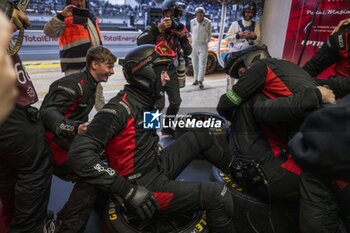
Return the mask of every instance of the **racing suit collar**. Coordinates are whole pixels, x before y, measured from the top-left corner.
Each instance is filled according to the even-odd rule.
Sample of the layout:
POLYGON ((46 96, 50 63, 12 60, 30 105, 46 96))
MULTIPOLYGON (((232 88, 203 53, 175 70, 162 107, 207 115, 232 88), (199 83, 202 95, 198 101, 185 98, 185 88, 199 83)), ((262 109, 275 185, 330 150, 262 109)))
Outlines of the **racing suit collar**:
POLYGON ((155 99, 150 97, 149 93, 146 92, 142 90, 128 84, 124 86, 124 90, 129 94, 127 95, 134 99, 146 110, 151 110, 155 109, 155 105, 156 101, 155 99))
POLYGON ((88 70, 83 71, 86 73, 88 82, 89 84, 89 86, 94 87, 96 89, 98 82, 96 81, 88 70))

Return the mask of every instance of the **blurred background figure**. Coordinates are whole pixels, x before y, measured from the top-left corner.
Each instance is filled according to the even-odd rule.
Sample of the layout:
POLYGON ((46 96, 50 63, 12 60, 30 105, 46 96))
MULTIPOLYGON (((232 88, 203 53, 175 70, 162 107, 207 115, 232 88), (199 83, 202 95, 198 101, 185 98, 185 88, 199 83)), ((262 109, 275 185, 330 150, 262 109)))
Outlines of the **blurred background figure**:
MULTIPOLYGON (((182 100, 180 96, 180 87, 177 73, 177 69, 179 65, 180 59, 183 56, 189 56, 193 50, 189 42, 187 32, 184 25, 179 21, 186 4, 172 0, 165 0, 162 5, 162 17, 159 23, 154 23, 138 36, 137 41, 137 45, 146 44, 157 44, 162 41, 166 41, 172 50, 176 52, 176 56, 173 62, 168 66, 167 71, 170 78, 165 87, 165 91, 168 96, 169 106, 166 111, 166 122, 170 122, 174 120, 177 113, 178 113, 182 100)), ((162 129, 162 134, 165 135, 175 136, 175 132, 171 127, 162 129)), ((165 99, 163 96, 157 103, 158 109, 163 109, 165 106, 165 99)))
POLYGON ((194 79, 193 85, 198 85, 199 83, 199 88, 202 89, 204 88, 203 83, 206 70, 207 59, 208 55, 208 44, 210 40, 212 32, 211 21, 205 17, 205 9, 202 7, 197 7, 195 10, 195 18, 191 20, 191 24, 192 44, 192 62, 194 73, 194 79))
MULTIPOLYGON (((0 225, 5 232, 21 232, 42 233, 47 220, 47 210, 50 192, 52 174, 51 157, 49 148, 44 136, 44 128, 38 116, 38 110, 30 105, 38 102, 38 97, 32 82, 19 56, 16 53, 11 56, 12 62, 11 66, 15 68, 17 79, 16 85, 19 93, 16 99, 16 104, 14 109, 7 118, 0 126, 0 199, 2 204, 1 208, 0 225)), ((31 26, 26 14, 9 4, 7 9, 13 9, 12 13, 7 14, 11 19, 14 31, 31 26)), ((7 21, 0 19, 2 24, 7 21)), ((0 72, 6 72, 2 68, 0 72)), ((4 78, 1 74, 0 79, 4 78)), ((0 88, 3 88, 1 83, 0 88)))
MULTIPOLYGON (((67 0, 66 5, 62 12, 53 17, 44 27, 44 33, 48 36, 54 38, 59 38, 61 69, 65 74, 66 76, 71 74, 80 72, 85 66, 86 55, 89 48, 95 46, 102 45, 100 30, 98 26, 99 20, 89 10, 88 0, 67 0)), ((97 87, 95 106, 96 110, 99 111, 105 103, 102 87, 100 83, 97 87)))
POLYGON ((260 24, 252 19, 256 16, 257 7, 255 2, 250 1, 245 4, 242 11, 242 19, 233 22, 230 27, 225 37, 226 42, 231 43, 232 51, 238 51, 247 47, 251 45, 259 45, 261 40, 260 28, 260 24))
POLYGON ((5 120, 8 115, 13 110, 16 96, 18 92, 16 86, 16 76, 9 56, 7 53, 7 49, 12 33, 12 26, 9 21, 7 17, 4 13, 0 11, 0 36, 1 34, 0 41, 0 125, 5 120))

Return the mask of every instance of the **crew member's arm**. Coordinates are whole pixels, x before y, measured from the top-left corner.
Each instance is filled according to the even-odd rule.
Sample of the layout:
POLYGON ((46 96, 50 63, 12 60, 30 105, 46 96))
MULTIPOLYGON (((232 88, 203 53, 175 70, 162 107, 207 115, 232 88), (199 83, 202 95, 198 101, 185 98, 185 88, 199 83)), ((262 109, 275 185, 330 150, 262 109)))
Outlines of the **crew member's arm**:
POLYGON ((326 80, 318 78, 315 78, 316 82, 320 85, 329 87, 329 89, 333 91, 336 97, 337 98, 341 98, 348 94, 350 94, 350 77, 333 77, 333 78, 326 80))
POLYGON ((231 90, 221 96, 218 104, 217 109, 218 113, 223 116, 228 120, 230 120, 232 116, 234 109, 238 106, 246 99, 254 95, 263 89, 265 81, 267 74, 267 67, 262 61, 258 61, 244 73, 239 80, 236 85, 233 86, 231 90))
POLYGON ((46 128, 47 129, 55 133, 59 137, 63 137, 71 139, 77 135, 78 131, 79 125, 85 122, 80 121, 67 119, 67 115, 78 105, 80 99, 83 94, 81 90, 76 83, 72 85, 72 82, 56 82, 51 85, 48 93, 45 97, 44 101, 41 107, 40 112, 41 118, 46 128))
POLYGON ((315 77, 321 73, 323 71, 329 67, 337 62, 340 58, 339 52, 334 39, 331 35, 327 40, 317 52, 302 68, 312 76, 315 77))
POLYGON ((108 103, 96 115, 85 133, 76 137, 71 145, 66 163, 75 173, 80 179, 87 183, 109 192, 114 200, 121 197, 134 208, 142 219, 146 217, 150 218, 153 214, 155 209, 159 208, 158 203, 152 194, 152 193, 143 187, 130 184, 126 179, 118 175, 117 171, 116 171, 101 161, 99 155, 109 141, 125 128, 128 118, 128 114, 125 108, 108 103))
POLYGON ((295 129, 295 126, 299 127, 300 122, 308 115, 312 112, 316 110, 325 105, 335 104, 335 96, 332 90, 321 86, 314 88, 306 88, 292 96, 286 97, 280 97, 273 99, 269 99, 265 96, 261 95, 259 100, 254 103, 254 114, 257 120, 258 121, 266 125, 271 126, 275 128, 284 128, 295 129))
POLYGON ((285 97, 279 97, 274 99, 270 99, 262 94, 258 94, 258 96, 254 97, 253 111, 257 121, 265 125, 276 128, 289 129, 295 128, 295 124, 299 124, 302 119, 304 119, 307 114, 321 107, 322 105, 322 94, 318 88, 305 88, 304 90, 291 96, 285 97))
POLYGON ((345 178, 349 179, 350 163, 350 157, 346 151, 349 151, 350 147, 349 134, 349 113, 348 109, 350 104, 350 95, 347 96, 336 104, 319 110, 311 114, 304 122, 300 130, 289 142, 289 147, 294 160, 298 162, 301 166, 316 172, 321 173, 338 178, 345 178))

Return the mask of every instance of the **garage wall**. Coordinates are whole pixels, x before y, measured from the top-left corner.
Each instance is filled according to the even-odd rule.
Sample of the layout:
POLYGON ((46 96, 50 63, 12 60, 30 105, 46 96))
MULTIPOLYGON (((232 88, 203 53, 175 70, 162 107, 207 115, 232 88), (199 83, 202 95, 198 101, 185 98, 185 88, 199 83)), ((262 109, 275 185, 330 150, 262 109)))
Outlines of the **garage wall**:
POLYGON ((267 45, 270 53, 274 57, 282 57, 285 39, 288 23, 290 11, 292 0, 265 0, 264 10, 263 15, 261 20, 262 42, 267 45))

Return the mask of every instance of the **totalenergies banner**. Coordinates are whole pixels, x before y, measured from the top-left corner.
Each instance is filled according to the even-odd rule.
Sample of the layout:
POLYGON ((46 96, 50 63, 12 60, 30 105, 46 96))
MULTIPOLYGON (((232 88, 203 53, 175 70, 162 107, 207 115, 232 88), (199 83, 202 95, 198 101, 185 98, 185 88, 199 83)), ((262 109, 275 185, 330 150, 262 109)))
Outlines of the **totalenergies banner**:
MULTIPOLYGON (((300 65, 302 65, 310 59, 322 45, 341 20, 350 17, 350 0, 321 0, 319 5, 313 22, 308 40, 307 39, 305 50, 300 65)), ((303 44, 306 38, 306 34, 312 18, 314 8, 318 0, 292 0, 292 3, 287 32, 283 54, 283 58, 297 63, 302 50, 303 44)), ((324 77, 332 72, 328 70, 323 75, 324 77)))
MULTIPOLYGON (((101 33, 102 39, 102 43, 105 45, 131 45, 136 44, 136 42, 137 38, 140 33, 141 32, 121 31, 102 31, 101 33)), ((33 46, 54 45, 58 46, 58 38, 51 38, 45 35, 43 31, 41 30, 26 30, 24 35, 23 44, 25 46, 33 46)))

